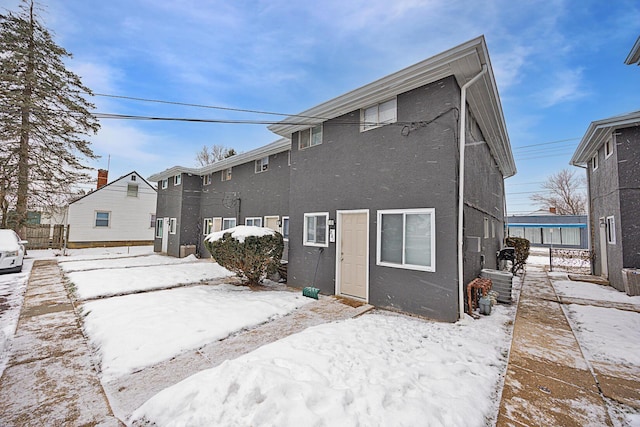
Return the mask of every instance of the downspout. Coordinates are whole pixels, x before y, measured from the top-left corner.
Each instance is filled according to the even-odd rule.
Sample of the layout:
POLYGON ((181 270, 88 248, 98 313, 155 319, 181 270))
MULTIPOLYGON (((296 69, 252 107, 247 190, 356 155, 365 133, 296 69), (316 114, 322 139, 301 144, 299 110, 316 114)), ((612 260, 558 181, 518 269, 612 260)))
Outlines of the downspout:
POLYGON ((459 319, 463 318, 465 312, 464 307, 464 268, 463 261, 464 257, 463 252, 463 229, 464 219, 463 215, 464 207, 464 177, 466 134, 466 90, 488 71, 487 64, 484 64, 481 71, 469 81, 462 86, 461 91, 460 126, 460 130, 459 155, 460 159, 459 172, 459 186, 458 225, 458 266, 459 296, 458 300, 459 306, 459 319))

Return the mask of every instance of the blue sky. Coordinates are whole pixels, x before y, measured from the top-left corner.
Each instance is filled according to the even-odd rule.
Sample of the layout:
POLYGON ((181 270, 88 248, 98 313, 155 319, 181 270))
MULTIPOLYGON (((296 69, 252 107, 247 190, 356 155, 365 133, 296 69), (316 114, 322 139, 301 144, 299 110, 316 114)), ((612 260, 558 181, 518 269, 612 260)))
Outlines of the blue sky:
MULTIPOLYGON (((538 209, 528 198, 550 174, 569 167, 570 157, 591 121, 640 109, 640 67, 624 65, 624 61, 640 32, 640 3, 636 0, 597 1, 581 0, 512 1, 401 0, 303 1, 114 0, 97 2, 82 0, 47 0, 41 16, 59 44, 75 55, 67 64, 96 93, 295 114, 476 37, 485 34, 519 174, 507 180, 508 212, 523 213, 538 209)), ((102 119, 100 133, 93 139, 95 152, 103 157, 91 166, 106 168, 109 156, 111 180, 134 170, 146 177, 174 165, 195 166, 195 153, 204 145, 221 144, 244 152, 278 139, 262 125, 213 124, 102 119)), ((100 113, 220 119, 275 120, 269 116, 102 97, 92 99, 100 113)), ((18 0, 0 0, 0 6, 16 11, 18 0)))

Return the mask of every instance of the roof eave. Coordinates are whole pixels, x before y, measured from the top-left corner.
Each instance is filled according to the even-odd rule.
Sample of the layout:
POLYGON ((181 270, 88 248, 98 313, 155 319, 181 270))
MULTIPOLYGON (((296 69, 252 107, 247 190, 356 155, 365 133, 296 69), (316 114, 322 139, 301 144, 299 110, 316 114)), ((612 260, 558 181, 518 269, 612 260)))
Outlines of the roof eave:
POLYGON ((625 60, 625 64, 628 65, 636 64, 640 66, 640 36, 639 36, 631 50, 629 54, 625 60))

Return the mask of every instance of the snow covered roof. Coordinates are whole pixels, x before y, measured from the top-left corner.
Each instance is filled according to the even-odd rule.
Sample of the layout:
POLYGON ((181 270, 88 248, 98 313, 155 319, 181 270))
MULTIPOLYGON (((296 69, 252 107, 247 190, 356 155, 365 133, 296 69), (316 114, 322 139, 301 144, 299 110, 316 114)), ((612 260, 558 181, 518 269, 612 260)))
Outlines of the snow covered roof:
POLYGON ((196 168, 192 168, 180 166, 175 166, 158 173, 154 174, 149 177, 149 181, 156 182, 183 173, 203 176, 215 172, 220 171, 271 155, 290 150, 291 144, 290 139, 283 138, 276 141, 245 153, 237 154, 203 167, 196 168))
POLYGON ((605 142, 614 131, 621 128, 640 125, 640 110, 637 111, 591 122, 586 132, 578 146, 570 162, 571 165, 578 166, 584 166, 593 158, 597 151, 605 142))
POLYGON ((477 75, 486 64, 488 70, 479 81, 469 87, 467 93, 467 100, 505 177, 509 177, 517 173, 496 84, 484 36, 480 36, 465 43, 404 69, 307 110, 268 127, 273 132, 289 139, 293 133, 348 113, 389 99, 394 96, 439 80, 454 75, 460 88, 477 75))

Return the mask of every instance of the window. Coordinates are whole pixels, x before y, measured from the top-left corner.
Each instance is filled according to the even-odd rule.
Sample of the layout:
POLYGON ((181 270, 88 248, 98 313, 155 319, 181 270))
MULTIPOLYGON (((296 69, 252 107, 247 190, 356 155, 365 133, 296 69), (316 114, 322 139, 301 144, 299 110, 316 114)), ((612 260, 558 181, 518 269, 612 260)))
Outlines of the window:
POLYGON ((138 197, 138 185, 136 184, 127 184, 127 197, 138 197))
POLYGON ((168 187, 168 179, 163 179, 161 184, 161 188, 163 189, 167 189, 168 187))
POLYGON ((247 226, 251 226, 262 227, 262 218, 258 217, 254 217, 256 218, 246 218, 245 221, 245 225, 247 226))
POLYGON ((136 175, 132 175, 131 177, 131 181, 136 181, 137 178, 136 175))
POLYGON ((382 266, 427 271, 435 271, 435 209, 430 208, 422 209, 398 210, 390 210, 378 211, 377 232, 378 236, 377 251, 377 264, 382 266))
POLYGON ((573 228, 569 228, 563 227, 565 228, 560 228, 562 244, 567 245, 573 245, 577 246, 580 245, 580 228, 575 227, 573 228))
POLYGON ((163 236, 163 230, 164 220, 161 218, 157 219, 156 220, 156 230, 155 237, 158 238, 162 238, 163 236))
POLYGON ((154 228, 156 224, 156 215, 154 214, 150 214, 150 228, 154 228))
POLYGON ((212 232, 213 220, 212 218, 205 218, 203 224, 203 235, 207 235, 211 233, 212 232))
POLYGON ((484 232, 484 238, 489 238, 489 219, 486 217, 483 218, 484 232))
POLYGON ((211 183, 211 174, 208 174, 203 176, 203 185, 210 185, 211 183))
POLYGON ((318 145, 322 143, 322 136, 323 130, 322 125, 317 125, 315 127, 303 130, 299 132, 298 137, 298 145, 299 149, 304 149, 313 146, 318 145))
POLYGON ((263 172, 268 170, 269 162, 269 158, 268 156, 261 159, 255 161, 255 173, 258 173, 263 172))
POLYGON ((613 153, 613 142, 612 138, 609 138, 605 143, 605 158, 609 158, 613 153))
POLYGON ((177 228, 177 219, 175 218, 170 218, 169 223, 169 233, 172 234, 176 234, 177 228))
POLYGON ((383 102, 361 110, 361 131, 364 131, 382 126, 386 124, 397 122, 397 101, 395 97, 394 99, 383 102))
POLYGON ((236 218, 224 218, 223 221, 222 225, 222 229, 224 230, 236 227, 236 218))
POLYGON ((303 244, 306 246, 311 246, 328 247, 328 229, 327 225, 329 213, 304 213, 304 239, 303 244))
POLYGON ((613 216, 610 216, 606 218, 606 224, 607 242, 610 244, 614 244, 616 243, 615 232, 615 220, 613 216))
POLYGON ((512 237, 517 237, 524 238, 525 232, 523 227, 517 227, 509 226, 508 229, 508 235, 512 237))
POLYGON ((289 217, 283 217, 282 220, 282 233, 284 240, 288 240, 289 238, 289 217))
POLYGON ((181 174, 179 174, 174 176, 174 186, 177 186, 181 184, 181 174))
POLYGON ((540 227, 524 227, 525 233, 524 237, 528 240, 529 240, 531 244, 542 244, 542 238, 541 234, 542 232, 540 227))
POLYGON ((496 237, 496 224, 494 220, 492 220, 491 223, 491 237, 494 238, 496 237))
POLYGON ((595 171, 598 167, 598 154, 596 153, 594 157, 592 159, 592 170, 594 170, 595 171))
POLYGON ((558 245, 562 243, 561 236, 561 229, 557 227, 545 227, 541 228, 542 232, 542 243, 547 244, 558 245))
POLYGON ((232 168, 228 168, 228 169, 222 171, 222 176, 221 180, 223 181, 227 181, 231 180, 232 174, 232 168))
POLYGON ((110 225, 110 212, 98 211, 95 215, 95 227, 109 227, 110 225))

